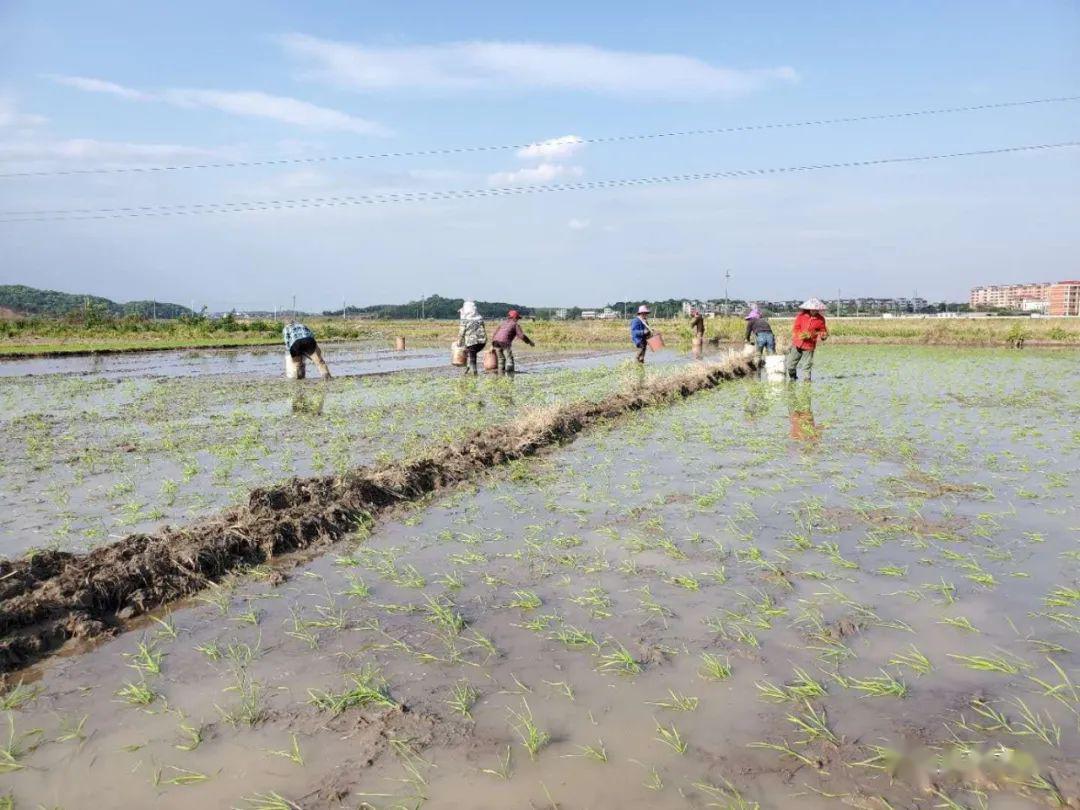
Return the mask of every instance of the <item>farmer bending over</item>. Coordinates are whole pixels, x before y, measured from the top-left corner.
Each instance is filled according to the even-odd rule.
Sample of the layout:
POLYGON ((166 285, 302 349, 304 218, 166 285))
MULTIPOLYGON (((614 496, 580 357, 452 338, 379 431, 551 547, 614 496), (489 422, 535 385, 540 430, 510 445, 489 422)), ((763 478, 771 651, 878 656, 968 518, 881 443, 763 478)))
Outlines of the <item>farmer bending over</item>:
POLYGON ((287 351, 285 364, 286 368, 286 378, 291 379, 304 379, 306 375, 305 358, 311 358, 317 367, 323 379, 329 379, 331 375, 317 343, 313 332, 305 325, 297 322, 293 318, 283 327, 283 336, 287 351))
POLYGON ((767 353, 774 354, 776 349, 775 338, 769 322, 756 306, 745 317, 746 324, 745 341, 754 344, 760 357, 767 353))
POLYGON ((792 345, 785 358, 785 370, 792 381, 797 379, 797 369, 804 360, 805 380, 810 381, 815 351, 819 339, 823 341, 828 338, 828 331, 823 312, 825 305, 819 298, 811 298, 802 304, 793 324, 793 340, 792 345))
POLYGON ((497 373, 513 373, 515 369, 515 360, 512 348, 513 341, 517 338, 521 338, 523 342, 530 346, 536 345, 523 331, 519 321, 521 316, 517 310, 511 309, 508 313, 507 319, 503 321, 495 332, 492 343, 497 355, 497 373))

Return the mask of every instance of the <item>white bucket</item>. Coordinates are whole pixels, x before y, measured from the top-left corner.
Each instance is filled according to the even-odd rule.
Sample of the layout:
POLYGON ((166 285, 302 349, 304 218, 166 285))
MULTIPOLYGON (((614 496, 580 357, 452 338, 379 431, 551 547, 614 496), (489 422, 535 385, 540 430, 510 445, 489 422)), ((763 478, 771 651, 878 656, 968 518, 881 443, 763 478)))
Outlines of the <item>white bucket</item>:
POLYGON ((784 367, 785 359, 784 355, 768 355, 764 357, 765 365, 765 375, 768 380, 783 380, 785 373, 784 367))

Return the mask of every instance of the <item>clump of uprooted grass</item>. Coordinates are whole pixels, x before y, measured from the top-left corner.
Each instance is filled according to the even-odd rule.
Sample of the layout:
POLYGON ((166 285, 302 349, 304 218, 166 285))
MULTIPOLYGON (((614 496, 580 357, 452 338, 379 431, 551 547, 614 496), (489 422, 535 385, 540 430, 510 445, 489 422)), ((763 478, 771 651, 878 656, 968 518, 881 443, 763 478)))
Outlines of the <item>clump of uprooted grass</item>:
POLYGON ((733 356, 722 363, 692 366, 679 373, 636 379, 632 387, 597 401, 560 404, 528 412, 516 420, 483 428, 462 440, 408 461, 352 470, 342 475, 296 478, 276 486, 254 489, 245 504, 185 527, 167 527, 153 534, 135 534, 82 554, 51 552, 17 561, 0 561, 0 672, 16 669, 50 653, 71 638, 89 638, 107 633, 127 619, 192 593, 234 571, 292 551, 333 543, 384 510, 467 480, 494 466, 532 455, 570 440, 590 426, 645 408, 681 399, 752 371, 756 362, 752 357, 733 356))

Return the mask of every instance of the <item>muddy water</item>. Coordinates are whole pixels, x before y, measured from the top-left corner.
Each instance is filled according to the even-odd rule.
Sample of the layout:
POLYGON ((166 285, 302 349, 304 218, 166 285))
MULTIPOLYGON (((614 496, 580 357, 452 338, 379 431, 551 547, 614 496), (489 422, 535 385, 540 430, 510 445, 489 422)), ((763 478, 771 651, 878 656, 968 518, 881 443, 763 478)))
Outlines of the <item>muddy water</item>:
POLYGON ((18 807, 395 807, 730 808, 1039 807, 1080 797, 1077 688, 1080 641, 1077 482, 1080 448, 1071 357, 853 347, 828 353, 812 387, 733 383, 673 408, 642 414, 536 462, 522 463, 386 522, 272 584, 276 573, 266 569, 88 653, 52 662, 36 685, 41 693, 9 713, 19 749, 5 778, 18 807), (397 708, 355 707, 336 712, 310 702, 374 666, 397 708), (898 767, 895 781, 880 768, 883 749, 954 752, 958 741, 977 753, 997 751, 976 767, 898 767), (515 732, 528 714, 549 738, 532 758, 515 732), (477 690, 468 718, 446 704, 460 683, 477 690), (130 684, 147 686, 153 700, 139 708, 115 693, 130 684), (820 687, 793 700, 798 669, 820 687), (703 653, 729 669, 704 678, 703 653), (873 695, 887 683, 906 695, 873 695))
MULTIPOLYGON (((193 349, 120 353, 82 356, 0 359, 0 377, 64 375, 93 376, 111 379, 126 379, 146 377, 202 377, 218 375, 254 375, 275 377, 281 375, 283 350, 277 345, 226 349, 193 349)), ((399 351, 387 348, 381 343, 340 342, 323 344, 325 356, 337 376, 371 375, 414 369, 442 369, 447 365, 448 349, 427 347, 399 351)), ((516 354, 524 367, 553 367, 580 366, 585 359, 588 365, 615 363, 625 358, 628 353, 609 350, 554 351, 523 348, 516 354)), ((668 349, 651 357, 650 362, 669 363, 681 358, 680 353, 668 349)))
MULTIPOLYGON (((287 477, 328 472, 406 455, 429 441, 445 441, 493 420, 509 418, 525 406, 578 397, 600 396, 627 382, 626 353, 519 351, 522 373, 511 379, 484 378, 471 385, 452 377, 443 352, 387 353, 334 344, 326 351, 337 379, 296 382, 281 380, 281 351, 259 350, 170 353, 0 363, 0 369, 16 367, 42 375, 0 378, 0 487, 9 497, 0 521, 0 557, 43 546, 80 550, 134 531, 150 531, 164 523, 192 519, 244 497, 251 488, 287 477), (438 362, 439 368, 417 369, 438 362)), ((647 373, 658 373, 687 361, 685 356, 671 351, 656 356, 647 373)))

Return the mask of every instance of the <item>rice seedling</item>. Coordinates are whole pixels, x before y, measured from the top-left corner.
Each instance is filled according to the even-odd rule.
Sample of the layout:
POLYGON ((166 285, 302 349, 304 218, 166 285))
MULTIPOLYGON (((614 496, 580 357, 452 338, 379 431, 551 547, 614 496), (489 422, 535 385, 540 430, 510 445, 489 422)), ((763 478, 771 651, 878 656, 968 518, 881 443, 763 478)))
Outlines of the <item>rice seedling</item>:
POLYGON ((396 708, 399 704, 390 697, 387 686, 378 669, 373 665, 367 665, 359 671, 348 673, 344 676, 347 686, 343 691, 335 693, 329 691, 308 689, 309 702, 322 710, 338 715, 352 708, 372 706, 379 706, 387 708, 396 708))
POLYGON ((727 779, 723 779, 721 785, 716 785, 704 782, 693 783, 693 787, 704 793, 712 800, 707 803, 706 807, 720 808, 720 810, 760 810, 760 804, 746 799, 727 779))
POLYGON ((219 706, 215 706, 224 721, 233 726, 245 725, 252 727, 260 723, 265 719, 267 712, 263 702, 263 686, 259 681, 252 679, 245 669, 236 669, 233 674, 234 680, 233 684, 225 688, 225 693, 235 693, 239 698, 236 704, 231 708, 226 710, 219 706))
POLYGON ((804 765, 812 767, 827 775, 827 772, 822 770, 820 761, 800 753, 791 747, 785 739, 781 743, 755 742, 750 743, 746 746, 749 748, 775 751, 783 756, 787 756, 804 765))
POLYGON ((472 721, 471 709, 479 697, 479 691, 466 681, 460 681, 453 686, 451 696, 444 702, 457 714, 468 720, 472 721))
POLYGON ((1055 671, 1058 677, 1058 683, 1052 684, 1045 680, 1028 675, 1028 679, 1043 689, 1043 696, 1052 698, 1067 707, 1075 714, 1080 713, 1080 691, 1058 663, 1047 657, 1047 661, 1055 671))
POLYGON ((181 751, 190 752, 195 750, 203 743, 206 727, 202 725, 194 726, 187 723, 182 719, 178 725, 180 733, 186 738, 184 741, 174 744, 174 748, 181 751))
POLYGON ((699 702, 698 698, 685 695, 672 689, 669 689, 669 700, 651 701, 646 701, 647 704, 674 711, 696 711, 699 702))
POLYGON ((496 768, 487 768, 481 769, 481 773, 492 775, 504 781, 509 780, 511 773, 511 746, 508 745, 505 754, 499 760, 496 768))
POLYGON ((145 707, 150 705, 156 701, 159 695, 155 690, 143 681, 136 682, 127 682, 114 694, 132 706, 145 707))
POLYGON ((294 733, 290 735, 291 741, 290 749, 276 750, 267 749, 266 753, 288 760, 301 767, 306 763, 302 753, 297 735, 294 733))
POLYGON ((699 579, 691 574, 673 574, 664 577, 664 582, 683 588, 690 591, 696 591, 700 590, 701 584, 699 579))
POLYGON ((149 644, 141 640, 137 645, 137 652, 123 654, 130 662, 128 666, 146 675, 161 675, 161 665, 164 654, 156 649, 154 641, 149 644))
POLYGON ((595 655, 598 660, 597 670, 601 672, 614 672, 621 675, 636 675, 642 671, 642 665, 622 644, 612 639, 608 639, 604 644, 612 648, 608 653, 601 650, 595 655))
POLYGON ((872 676, 865 678, 845 677, 838 674, 833 677, 843 686, 861 692, 870 697, 896 697, 901 698, 907 695, 908 688, 903 682, 897 679, 885 670, 880 670, 882 674, 878 676, 872 676))
POLYGON ((979 633, 980 631, 965 617, 946 617, 937 623, 948 625, 970 633, 979 633))
POLYGON ((688 749, 688 745, 675 725, 673 724, 669 727, 665 727, 654 719, 656 736, 655 740, 664 744, 680 755, 685 753, 688 749))
POLYGON ((148 617, 157 624, 158 628, 154 636, 154 641, 169 640, 176 640, 178 637, 178 632, 171 618, 162 619, 156 616, 152 616, 148 617))
POLYGON ((725 680, 731 677, 732 673, 732 668, 728 659, 722 659, 718 656, 704 651, 701 655, 702 664, 698 671, 700 676, 706 680, 717 681, 725 680))
POLYGON ((589 609, 592 617, 596 619, 604 619, 612 617, 612 600, 605 590, 598 587, 591 587, 583 595, 569 598, 570 602, 589 609))
POLYGON ((427 615, 427 620, 449 636, 457 636, 466 628, 466 621, 455 609, 454 604, 444 598, 437 599, 425 594, 425 604, 424 609, 427 615))
POLYGON ((1080 587, 1072 586, 1058 586, 1051 590, 1049 594, 1045 597, 1044 602, 1048 607, 1072 607, 1080 603, 1080 587))
POLYGON ((1019 712, 1019 718, 1014 723, 1011 729, 1012 733, 1018 736, 1031 736, 1041 741, 1048 746, 1054 748, 1059 747, 1061 739, 1061 729, 1054 721, 1049 712, 1042 712, 1032 711, 1022 699, 1018 697, 1013 700, 1019 712))
POLYGON ((601 649, 601 645, 591 633, 564 622, 561 626, 550 634, 549 638, 559 641, 571 649, 586 647, 593 647, 598 653, 601 649))
POLYGON ((929 659, 912 644, 909 647, 909 652, 895 654, 889 659, 888 664, 899 669, 906 667, 910 669, 918 675, 924 675, 932 671, 933 667, 929 659))
POLYGON ((550 735, 536 724, 531 709, 526 700, 522 697, 523 711, 518 711, 508 707, 507 711, 511 720, 511 728, 518 736, 523 746, 529 753, 531 759, 535 759, 537 754, 550 742, 550 735))
POLYGON ((805 702, 811 699, 826 696, 827 692, 824 685, 799 667, 794 667, 794 679, 779 686, 767 681, 759 682, 755 684, 762 698, 776 703, 791 702, 805 702))
POLYGON ((210 779, 209 775, 176 766, 166 766, 166 769, 175 775, 164 777, 165 769, 159 769, 155 771, 153 782, 154 786, 166 785, 183 786, 201 783, 210 779))
POLYGON ((362 600, 368 599, 371 593, 370 589, 361 577, 347 577, 348 587, 338 593, 339 596, 347 596, 353 599, 362 600))
POLYGON ((958 661, 967 668, 978 671, 991 672, 1012 675, 1019 673, 1022 668, 1028 668, 1023 662, 1014 662, 1003 656, 972 656, 948 653, 948 657, 958 661))
POLYGON ((43 687, 38 684, 27 685, 21 679, 16 685, 0 696, 0 711, 11 711, 20 709, 36 700, 44 691, 43 687))
POLYGON ((43 734, 43 730, 36 728, 26 732, 17 732, 13 713, 7 712, 7 718, 9 730, 6 741, 0 744, 0 775, 20 770, 25 767, 19 760, 36 749, 43 734))
POLYGON ((544 681, 544 683, 552 688, 572 702, 575 702, 575 694, 571 685, 565 681, 556 682, 544 681))
POLYGON ((825 709, 818 710, 808 701, 804 701, 805 711, 801 714, 790 713, 785 718, 807 736, 800 742, 805 745, 822 739, 837 746, 840 741, 829 726, 825 709))
POLYGON ((304 810, 301 806, 289 800, 274 791, 266 793, 256 793, 249 797, 242 798, 243 806, 233 808, 233 810, 304 810))
POLYGON ((54 742, 61 743, 68 742, 74 740, 81 742, 87 738, 84 729, 85 725, 90 715, 83 715, 76 721, 74 718, 66 717, 61 718, 58 736, 54 738, 54 742))
POLYGON ((579 757, 588 759, 605 764, 608 762, 608 755, 602 738, 597 745, 591 745, 577 746, 577 750, 581 753, 564 755, 566 757, 579 757))

